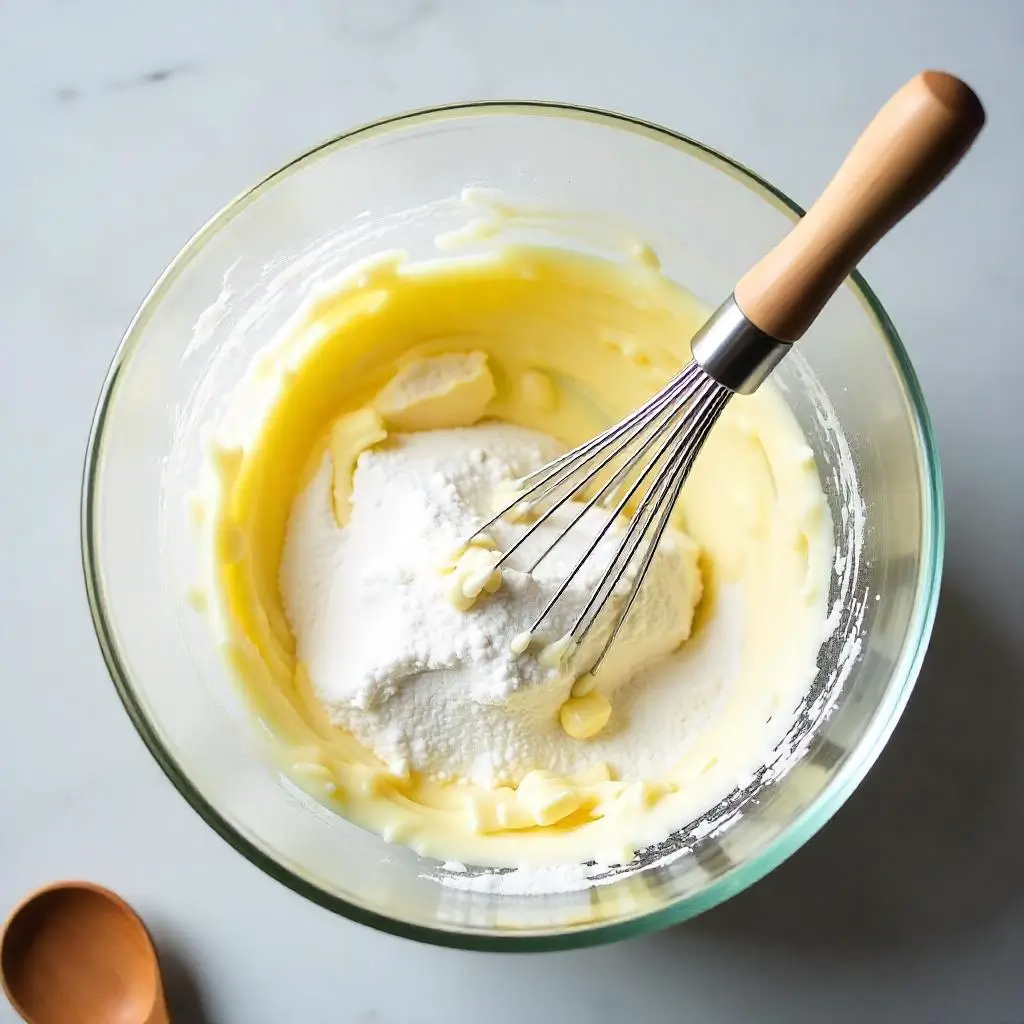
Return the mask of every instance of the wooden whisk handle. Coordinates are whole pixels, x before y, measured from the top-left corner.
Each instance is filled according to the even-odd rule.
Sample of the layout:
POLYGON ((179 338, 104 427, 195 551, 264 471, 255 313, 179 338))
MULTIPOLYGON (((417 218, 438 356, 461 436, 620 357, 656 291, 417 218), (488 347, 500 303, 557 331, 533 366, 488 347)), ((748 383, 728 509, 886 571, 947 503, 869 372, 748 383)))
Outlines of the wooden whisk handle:
POLYGON ((967 151, 985 123, 985 113, 977 96, 964 82, 944 72, 924 71, 908 82, 886 103, 864 131, 823 193, 794 229, 738 282, 733 295, 746 318, 767 334, 781 341, 797 341, 806 331, 831 296, 870 248, 944 179, 967 151))

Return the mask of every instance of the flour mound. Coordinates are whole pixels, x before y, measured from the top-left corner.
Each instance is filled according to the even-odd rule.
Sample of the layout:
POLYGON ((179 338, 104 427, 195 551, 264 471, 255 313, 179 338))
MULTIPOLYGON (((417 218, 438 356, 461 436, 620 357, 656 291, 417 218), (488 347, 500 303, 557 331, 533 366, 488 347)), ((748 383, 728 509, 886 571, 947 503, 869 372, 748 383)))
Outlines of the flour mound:
MULTIPOLYGON (((286 613, 314 690, 335 724, 346 727, 397 773, 415 770, 443 780, 462 778, 486 785, 515 782, 533 768, 577 770, 608 744, 581 744, 563 734, 557 714, 573 683, 573 673, 543 666, 536 655, 572 627, 622 538, 617 526, 610 529, 537 632, 530 650, 518 657, 509 650, 511 641, 534 621, 606 520, 608 513, 592 509, 530 574, 524 571, 579 511, 578 505, 542 524, 505 571, 501 588, 460 612, 446 599, 441 564, 492 513, 499 488, 550 460, 562 449, 551 437, 511 425, 487 423, 469 427, 396 435, 360 456, 354 473, 351 516, 340 529, 332 513, 330 456, 291 509, 280 573, 280 585, 286 613)), ((701 588, 696 546, 682 532, 670 530, 659 546, 643 588, 598 676, 600 691, 609 695, 670 655, 688 637, 701 588)), ((527 529, 526 524, 501 524, 490 533, 503 551, 527 529)), ((588 644, 599 649, 611 623, 601 619, 588 644)))

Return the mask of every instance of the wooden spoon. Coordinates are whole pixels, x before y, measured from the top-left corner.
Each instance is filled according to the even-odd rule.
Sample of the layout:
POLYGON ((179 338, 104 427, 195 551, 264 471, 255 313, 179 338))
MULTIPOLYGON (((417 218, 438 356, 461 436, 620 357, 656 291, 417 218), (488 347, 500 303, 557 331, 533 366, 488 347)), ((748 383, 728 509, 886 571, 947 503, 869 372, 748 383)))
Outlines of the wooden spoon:
POLYGON ((30 1024, 170 1024, 155 948, 140 918, 119 896, 97 885, 85 882, 60 882, 34 892, 12 912, 0 941, 0 973, 5 993, 18 1013, 30 1024))

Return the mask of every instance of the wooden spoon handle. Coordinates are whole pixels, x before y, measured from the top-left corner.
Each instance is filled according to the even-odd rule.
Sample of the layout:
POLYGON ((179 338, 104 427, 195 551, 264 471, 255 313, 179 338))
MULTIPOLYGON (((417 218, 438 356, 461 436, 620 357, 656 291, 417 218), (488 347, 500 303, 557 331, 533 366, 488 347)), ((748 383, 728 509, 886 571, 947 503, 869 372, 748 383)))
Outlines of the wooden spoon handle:
POLYGON ((797 341, 866 252, 945 178, 969 148, 985 123, 985 113, 977 96, 964 82, 944 72, 924 71, 908 82, 886 103, 864 131, 818 200, 786 237, 738 282, 734 294, 737 303, 749 321, 778 341, 797 341))

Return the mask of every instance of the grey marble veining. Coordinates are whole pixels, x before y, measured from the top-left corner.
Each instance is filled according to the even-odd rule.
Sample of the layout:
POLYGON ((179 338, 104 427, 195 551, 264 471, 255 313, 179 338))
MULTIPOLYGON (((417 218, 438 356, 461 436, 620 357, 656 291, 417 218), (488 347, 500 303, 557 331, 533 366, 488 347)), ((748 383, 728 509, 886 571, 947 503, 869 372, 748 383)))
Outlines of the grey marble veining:
POLYGON ((34 885, 59 876, 89 877, 117 888, 143 912, 162 948, 180 1021, 252 1024, 339 1020, 380 1024, 617 1020, 1010 1022, 1024 1020, 1024 546, 1019 521, 1024 498, 1019 411, 1024 372, 1020 327, 1024 73, 1024 6, 1015 0, 779 0, 632 0, 249 0, 58 2, 0 3, 0 153, 0 309, 5 395, 0 407, 0 571, 0 750, 0 909, 34 885), (991 122, 972 156, 945 188, 866 261, 865 271, 910 347, 932 410, 943 456, 949 524, 944 598, 929 659, 904 722, 866 783, 815 840, 760 885, 686 927, 612 948, 514 959, 424 948, 343 921, 293 895, 241 859, 186 806, 146 753, 116 699, 92 635, 80 577, 77 524, 80 470, 89 420, 104 372, 122 331, 153 280, 190 234, 232 194, 318 140, 398 109, 475 98, 552 98, 629 111, 705 140, 759 170, 803 203, 812 198, 876 106, 915 70, 940 65, 967 76, 986 101, 991 122))

